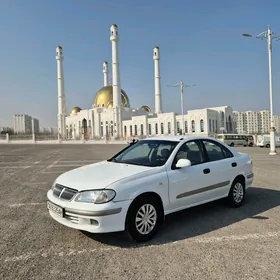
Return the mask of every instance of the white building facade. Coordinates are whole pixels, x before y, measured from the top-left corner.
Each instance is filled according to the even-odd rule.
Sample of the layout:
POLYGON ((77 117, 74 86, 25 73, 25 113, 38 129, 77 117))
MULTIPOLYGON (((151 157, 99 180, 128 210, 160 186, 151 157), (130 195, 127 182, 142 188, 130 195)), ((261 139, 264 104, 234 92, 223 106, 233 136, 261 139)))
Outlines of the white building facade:
MULTIPOLYGON (((269 133, 270 129, 270 123, 271 119, 269 110, 264 110, 260 111, 249 111, 241 112, 233 111, 236 124, 236 129, 237 133, 259 134, 264 133, 269 133)), ((276 132, 280 132, 280 116, 274 116, 274 124, 276 131, 276 132)))
POLYGON ((14 114, 14 131, 15 133, 30 134, 32 133, 32 117, 28 115, 24 114, 14 114))

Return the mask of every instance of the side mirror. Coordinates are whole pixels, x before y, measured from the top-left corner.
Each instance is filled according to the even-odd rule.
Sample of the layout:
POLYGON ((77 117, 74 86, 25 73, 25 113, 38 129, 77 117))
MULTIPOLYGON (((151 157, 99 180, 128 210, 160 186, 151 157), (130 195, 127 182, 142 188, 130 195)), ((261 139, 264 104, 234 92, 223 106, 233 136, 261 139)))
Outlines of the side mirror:
POLYGON ((177 163, 176 162, 176 167, 179 168, 183 168, 191 166, 191 164, 190 160, 186 159, 179 159, 177 163))

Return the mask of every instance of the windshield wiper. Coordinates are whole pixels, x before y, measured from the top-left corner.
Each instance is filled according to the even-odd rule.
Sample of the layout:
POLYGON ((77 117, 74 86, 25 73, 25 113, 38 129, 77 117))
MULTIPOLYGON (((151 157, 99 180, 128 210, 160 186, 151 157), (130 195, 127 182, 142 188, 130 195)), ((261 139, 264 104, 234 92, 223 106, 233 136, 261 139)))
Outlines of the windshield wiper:
POLYGON ((115 158, 112 158, 107 160, 109 162, 113 162, 118 163, 120 162, 115 159, 115 158))
POLYGON ((120 162, 118 163, 128 164, 135 165, 139 165, 146 166, 140 163, 138 163, 126 161, 124 162, 120 162))

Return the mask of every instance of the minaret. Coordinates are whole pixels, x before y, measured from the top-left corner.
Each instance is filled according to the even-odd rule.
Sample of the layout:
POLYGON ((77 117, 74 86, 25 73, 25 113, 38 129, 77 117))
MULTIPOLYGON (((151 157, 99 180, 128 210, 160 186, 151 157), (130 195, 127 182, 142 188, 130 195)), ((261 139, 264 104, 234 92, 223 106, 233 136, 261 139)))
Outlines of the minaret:
POLYGON ((155 114, 162 113, 162 104, 161 93, 160 74, 160 64, 159 66, 160 54, 159 48, 157 45, 154 49, 153 55, 154 65, 154 70, 155 88, 155 114))
POLYGON ((113 98, 113 107, 114 111, 115 127, 115 137, 122 137, 121 120, 121 92, 120 73, 119 66, 118 47, 118 43, 119 39, 118 28, 116 24, 112 24, 110 28, 110 40, 112 43, 112 76, 113 98))
POLYGON ((109 85, 108 78, 109 69, 108 67, 108 63, 106 60, 103 64, 104 81, 104 87, 109 85))
POLYGON ((64 87, 63 63, 63 58, 64 60, 62 48, 61 46, 57 46, 56 50, 57 70, 58 90, 58 135, 59 139, 65 139, 66 137, 66 105, 64 87))

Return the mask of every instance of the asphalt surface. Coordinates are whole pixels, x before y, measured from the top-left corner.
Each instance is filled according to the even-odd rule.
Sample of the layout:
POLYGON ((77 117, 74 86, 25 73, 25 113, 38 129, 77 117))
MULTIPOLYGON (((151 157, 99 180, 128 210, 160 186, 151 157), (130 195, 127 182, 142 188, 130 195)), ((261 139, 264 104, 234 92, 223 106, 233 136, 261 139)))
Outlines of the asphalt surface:
POLYGON ((124 145, 38 145, 0 145, 0 279, 68 279, 185 279, 227 279, 279 279, 280 271, 279 263, 280 257, 280 156, 268 156, 268 149, 254 148, 237 148, 241 151, 248 152, 253 159, 255 176, 254 187, 248 191, 246 203, 239 209, 230 209, 221 201, 187 210, 168 216, 164 226, 154 240, 144 244, 135 244, 122 233, 96 235, 88 234, 60 225, 49 216, 46 206, 46 193, 57 176, 66 171, 88 163, 108 158, 119 150, 124 145))

